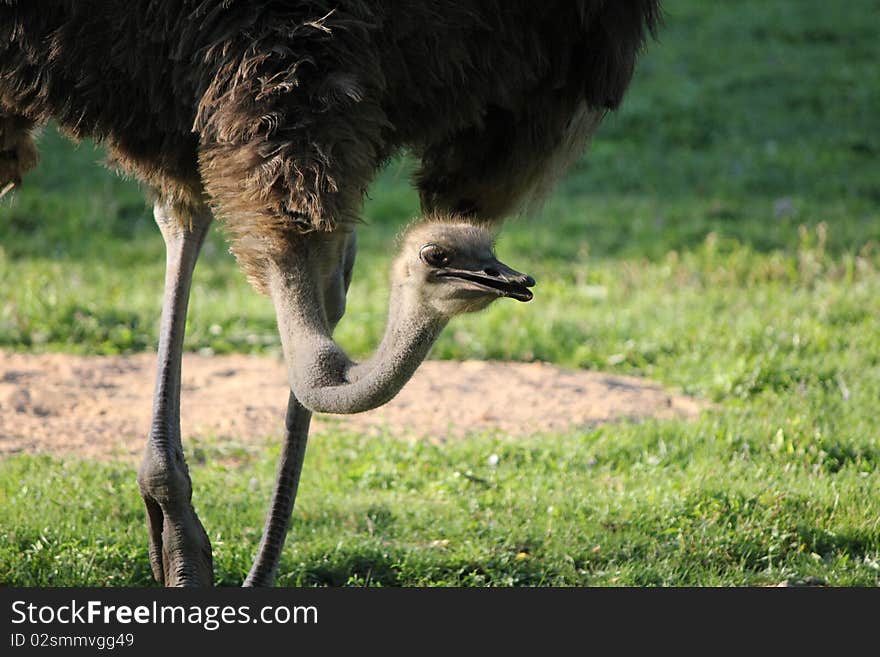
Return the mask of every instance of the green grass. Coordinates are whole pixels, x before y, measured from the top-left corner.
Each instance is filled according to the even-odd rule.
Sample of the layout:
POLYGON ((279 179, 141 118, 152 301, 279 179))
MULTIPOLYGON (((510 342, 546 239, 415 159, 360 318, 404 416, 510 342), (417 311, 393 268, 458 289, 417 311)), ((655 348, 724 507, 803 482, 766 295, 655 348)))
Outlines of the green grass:
MULTIPOLYGON (((816 0, 721 3, 669 0, 662 38, 643 59, 624 107, 604 124, 589 153, 562 183, 541 216, 509 222, 497 249, 503 260, 539 279, 531 304, 499 303, 483 314, 454 321, 433 351, 433 357, 534 360, 648 376, 716 403, 697 422, 649 422, 519 440, 486 434, 440 448, 333 433, 309 447, 291 538, 278 580, 283 584, 496 585, 590 584, 739 585, 818 577, 835 586, 880 584, 880 120, 880 43, 870 19, 880 8, 876 0, 831 5, 816 0)), ((0 348, 31 351, 130 352, 155 348, 163 269, 162 243, 138 188, 93 165, 100 155, 87 144, 74 149, 49 129, 40 141, 44 160, 20 194, 0 206, 0 348)), ((131 466, 18 455, 0 462, 0 582, 26 585, 150 583, 143 516, 131 466)), ((277 436, 235 466, 214 465, 224 446, 201 436, 199 456, 192 464, 196 503, 214 543, 218 582, 240 584, 255 549, 277 453, 277 436)), ((185 346, 216 353, 278 351, 272 305, 249 289, 216 230, 197 269, 185 346)), ((348 312, 338 330, 339 340, 356 355, 370 352, 383 329, 389 240, 418 209, 408 182, 409 161, 392 163, 372 188, 348 312)))

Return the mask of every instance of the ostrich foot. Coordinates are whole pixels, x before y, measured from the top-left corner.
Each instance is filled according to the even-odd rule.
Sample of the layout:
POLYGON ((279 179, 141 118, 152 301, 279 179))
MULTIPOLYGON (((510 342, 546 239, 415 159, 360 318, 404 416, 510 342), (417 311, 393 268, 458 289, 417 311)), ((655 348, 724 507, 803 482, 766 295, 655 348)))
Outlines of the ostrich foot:
POLYGON ((147 458, 139 474, 139 483, 142 497, 146 506, 149 537, 149 557, 154 579, 168 587, 211 586, 213 582, 213 561, 209 538, 191 504, 191 483, 184 464, 182 473, 180 469, 151 468, 152 462, 147 458))

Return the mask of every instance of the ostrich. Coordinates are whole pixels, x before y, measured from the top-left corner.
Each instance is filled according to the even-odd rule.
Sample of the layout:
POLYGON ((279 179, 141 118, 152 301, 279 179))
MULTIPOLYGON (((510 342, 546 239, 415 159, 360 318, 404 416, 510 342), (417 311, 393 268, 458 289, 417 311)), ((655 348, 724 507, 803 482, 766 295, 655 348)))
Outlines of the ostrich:
POLYGON ((179 419, 181 356, 191 277, 202 242, 215 216, 221 221, 241 268, 256 289, 274 302, 290 387, 282 456, 263 537, 246 586, 272 583, 295 499, 312 412, 358 413, 389 401, 410 378, 451 315, 478 310, 501 296, 528 301, 533 280, 496 260, 490 240, 505 217, 537 206, 569 164, 580 155, 605 114, 620 105, 645 40, 660 20, 659 0, 375 0, 57 0, 41 3, 0 0, 0 192, 16 187, 37 161, 33 130, 52 119, 73 139, 91 138, 105 145, 113 166, 138 177, 149 190, 167 256, 152 420, 137 481, 146 507, 152 574, 164 585, 210 585, 213 575, 210 541, 191 504, 192 484, 183 454, 179 419), (356 250, 356 232, 365 189, 380 167, 404 148, 421 162, 414 176, 425 218, 406 233, 392 271, 392 292, 385 334, 374 356, 355 364, 331 337, 343 314, 356 250))

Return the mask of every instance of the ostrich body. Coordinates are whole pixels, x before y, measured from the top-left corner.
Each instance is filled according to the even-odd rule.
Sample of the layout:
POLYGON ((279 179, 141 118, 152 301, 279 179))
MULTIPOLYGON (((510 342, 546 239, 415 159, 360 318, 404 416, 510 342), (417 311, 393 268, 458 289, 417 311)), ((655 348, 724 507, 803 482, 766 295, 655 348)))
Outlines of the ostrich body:
POLYGON ((451 316, 477 310, 503 295, 527 301, 532 280, 496 261, 490 237, 505 216, 535 205, 582 150, 605 114, 621 102, 646 34, 659 19, 659 0, 482 0, 337 0, 260 0, 245 3, 227 0, 58 0, 42 3, 0 0, 0 193, 18 185, 37 159, 32 130, 52 119, 73 139, 91 138, 105 144, 114 165, 145 182, 154 200, 154 215, 166 245, 166 275, 152 421, 139 477, 150 535, 150 559, 155 577, 167 585, 206 585, 212 581, 211 544, 191 504, 192 486, 184 459, 179 426, 180 364, 191 276, 203 240, 215 216, 221 219, 238 262, 257 290, 270 295, 275 307, 290 384, 285 443, 272 505, 257 559, 245 584, 271 584, 292 509, 312 411, 352 414, 384 404, 407 382, 451 316), (392 270, 392 291, 386 332, 374 356, 355 364, 331 338, 342 315, 356 251, 355 232, 365 190, 379 168, 404 147, 421 162, 414 178, 428 220, 408 230, 392 270))

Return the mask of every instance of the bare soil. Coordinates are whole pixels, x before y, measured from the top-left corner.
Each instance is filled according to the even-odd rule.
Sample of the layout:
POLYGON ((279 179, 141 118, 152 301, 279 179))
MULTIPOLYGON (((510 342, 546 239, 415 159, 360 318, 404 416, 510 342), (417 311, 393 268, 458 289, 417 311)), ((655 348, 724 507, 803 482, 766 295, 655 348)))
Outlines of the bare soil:
MULTIPOLYGON (((493 432, 512 437, 551 432, 564 432, 608 422, 654 418, 694 418, 706 404, 700 400, 675 394, 647 380, 593 372, 568 370, 541 363, 465 362, 430 361, 425 363, 396 399, 380 409, 351 416, 318 416, 313 423, 313 436, 334 428, 376 435, 441 442, 463 438, 474 432, 493 432)), ((0 352, 0 455, 21 452, 75 455, 82 457, 135 459, 141 454, 150 419, 155 360, 153 354, 113 357, 85 357, 62 354, 37 355, 0 352)), ((266 438, 280 435, 287 397, 287 384, 283 363, 273 358, 238 355, 207 357, 187 353, 184 358, 181 423, 185 441, 190 437, 211 437, 232 441, 236 444, 265 444, 266 438)))

